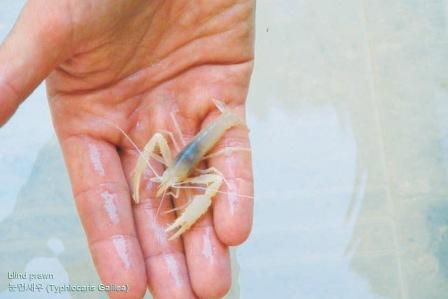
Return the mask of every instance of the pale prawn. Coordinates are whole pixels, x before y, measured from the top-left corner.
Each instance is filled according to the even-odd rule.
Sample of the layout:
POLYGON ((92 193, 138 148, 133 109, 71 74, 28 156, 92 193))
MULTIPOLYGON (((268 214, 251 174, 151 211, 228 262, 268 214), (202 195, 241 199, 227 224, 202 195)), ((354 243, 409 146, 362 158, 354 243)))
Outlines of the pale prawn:
MULTIPOLYGON (((191 227, 208 209, 212 202, 212 198, 218 193, 222 183, 225 179, 221 173, 216 169, 212 167, 205 170, 199 170, 201 174, 195 177, 189 177, 201 160, 217 154, 206 156, 215 146, 225 133, 231 128, 235 126, 245 126, 240 117, 231 111, 220 101, 214 100, 216 107, 223 113, 208 126, 201 130, 192 140, 192 141, 181 150, 173 160, 172 158, 168 143, 161 133, 156 133, 148 142, 140 153, 138 160, 135 167, 132 181, 133 185, 133 195, 134 201, 138 203, 140 199, 139 191, 142 174, 148 165, 156 176, 151 180, 160 184, 155 196, 159 197, 169 191, 170 188, 177 189, 177 193, 170 193, 176 197, 179 195, 179 189, 186 186, 180 185, 191 184, 205 185, 203 194, 193 196, 188 205, 178 218, 166 229, 167 233, 178 229, 170 238, 170 240, 178 237, 191 227), (153 158, 158 161, 166 165, 166 169, 160 177, 149 164, 149 158, 153 158), (161 156, 155 154, 157 146, 161 156)), ((250 149, 244 148, 228 148, 224 150, 239 151, 250 151, 250 149)))

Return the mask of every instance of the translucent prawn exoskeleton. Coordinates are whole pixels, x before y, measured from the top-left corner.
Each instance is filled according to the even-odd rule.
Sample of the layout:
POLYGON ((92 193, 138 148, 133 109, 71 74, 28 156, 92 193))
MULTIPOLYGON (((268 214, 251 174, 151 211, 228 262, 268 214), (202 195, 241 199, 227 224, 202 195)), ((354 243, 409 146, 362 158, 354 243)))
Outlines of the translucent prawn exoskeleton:
MULTIPOLYGON (((224 103, 218 100, 214 100, 215 106, 221 111, 221 115, 204 128, 173 158, 167 141, 161 133, 154 134, 141 151, 135 167, 132 179, 133 189, 133 200, 138 203, 140 199, 139 193, 141 181, 141 177, 146 168, 150 167, 155 176, 152 181, 159 183, 157 193, 157 197, 163 197, 168 193, 177 198, 181 189, 187 189, 191 186, 197 186, 191 188, 202 190, 204 193, 192 195, 188 193, 190 197, 188 204, 178 217, 166 230, 168 232, 174 232, 170 239, 174 239, 180 236, 192 226, 208 209, 211 205, 212 199, 219 191, 222 184, 225 180, 222 174, 216 169, 212 167, 205 170, 200 170, 198 176, 191 177, 193 171, 200 161, 219 154, 215 153, 208 156, 207 155, 228 130, 236 125, 245 125, 240 118, 226 107, 224 103), (149 163, 150 157, 164 164, 166 167, 165 171, 159 176, 149 163)), ((247 148, 227 148, 226 153, 230 150, 241 151, 251 151, 247 148)), ((179 128, 174 117, 175 128, 179 128)), ((173 135, 169 136, 174 140, 173 135)))

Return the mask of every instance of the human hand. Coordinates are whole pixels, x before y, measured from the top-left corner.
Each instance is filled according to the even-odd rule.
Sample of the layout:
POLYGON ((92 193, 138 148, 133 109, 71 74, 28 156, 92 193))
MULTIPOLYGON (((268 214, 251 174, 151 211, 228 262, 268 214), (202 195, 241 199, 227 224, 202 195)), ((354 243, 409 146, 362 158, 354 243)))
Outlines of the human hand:
MULTIPOLYGON (((18 106, 41 81, 47 78, 47 89, 54 124, 69 172, 79 214, 85 230, 94 262, 104 284, 129 285, 129 293, 109 292, 111 298, 141 298, 148 286, 156 298, 217 298, 223 296, 231 285, 228 246, 241 244, 248 237, 252 220, 252 200, 222 193, 214 198, 213 213, 209 212, 180 239, 169 241, 163 229, 176 218, 173 214, 162 214, 170 203, 166 200, 161 214, 155 215, 160 201, 154 197, 156 186, 147 182, 148 188, 141 193, 141 204, 132 204, 129 185, 131 173, 138 154, 119 130, 109 123, 123 129, 140 148, 159 130, 171 130, 179 138, 171 116, 175 116, 184 137, 188 140, 202 127, 219 115, 210 99, 215 98, 224 100, 228 106, 243 117, 253 58, 253 33, 254 1, 112 1, 31 0, 27 4, 12 32, 0 48, 0 124, 5 122, 18 106)), ((252 178, 250 152, 235 152, 228 156, 217 156, 208 163, 220 170, 235 193, 252 196, 252 178)), ((246 129, 235 128, 226 133, 219 146, 249 147, 246 129)))

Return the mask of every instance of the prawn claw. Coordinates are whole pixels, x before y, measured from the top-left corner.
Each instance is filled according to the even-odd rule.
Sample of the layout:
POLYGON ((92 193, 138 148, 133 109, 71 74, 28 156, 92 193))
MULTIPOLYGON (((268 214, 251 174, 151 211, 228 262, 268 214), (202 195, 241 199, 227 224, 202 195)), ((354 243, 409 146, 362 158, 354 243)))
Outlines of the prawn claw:
POLYGON ((191 227, 196 221, 199 218, 207 211, 210 206, 212 202, 211 197, 206 195, 199 195, 194 197, 191 203, 182 213, 165 231, 169 232, 173 231, 177 229, 177 230, 168 240, 173 240, 177 238, 191 227))

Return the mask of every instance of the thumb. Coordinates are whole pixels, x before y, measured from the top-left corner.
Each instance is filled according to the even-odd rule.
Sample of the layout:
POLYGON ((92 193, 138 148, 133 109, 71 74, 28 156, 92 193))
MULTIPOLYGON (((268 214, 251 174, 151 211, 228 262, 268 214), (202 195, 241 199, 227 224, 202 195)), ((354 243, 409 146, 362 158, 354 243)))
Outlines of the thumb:
POLYGON ((29 1, 22 11, 14 27, 5 41, 0 47, 0 126, 4 125, 25 98, 45 79, 55 66, 59 64, 67 53, 65 49, 69 41, 71 25, 69 21, 69 10, 62 8, 63 4, 69 1, 39 1, 29 1))

